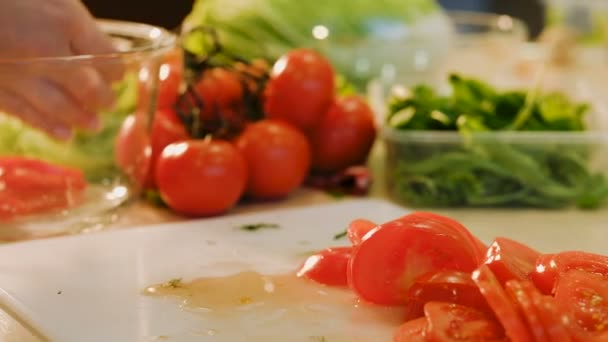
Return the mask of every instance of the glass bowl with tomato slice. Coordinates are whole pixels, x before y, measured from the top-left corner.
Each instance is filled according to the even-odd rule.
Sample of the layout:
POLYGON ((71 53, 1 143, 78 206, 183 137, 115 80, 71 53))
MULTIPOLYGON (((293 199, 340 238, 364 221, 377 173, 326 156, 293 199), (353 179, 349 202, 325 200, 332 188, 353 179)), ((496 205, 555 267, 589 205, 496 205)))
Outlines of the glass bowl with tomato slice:
POLYGON ((605 119, 605 90, 608 71, 606 66, 576 60, 567 66, 554 60, 549 47, 516 39, 509 33, 502 35, 500 30, 520 26, 515 19, 499 15, 483 14, 475 17, 467 26, 465 16, 455 21, 455 26, 464 28, 458 32, 444 63, 422 81, 414 75, 411 80, 394 81, 387 96, 382 98, 382 136, 384 151, 384 188, 389 196, 398 202, 417 207, 523 207, 555 209, 577 207, 585 209, 600 208, 608 199, 608 161, 604 153, 608 139, 608 123, 605 119))
POLYGON ((176 97, 181 81, 179 70, 180 56, 175 53, 176 36, 162 28, 136 23, 106 20, 98 20, 99 29, 109 36, 106 47, 94 46, 101 51, 97 54, 13 59, 0 59, 0 192, 0 239, 4 240, 67 233, 105 224, 114 217, 110 212, 139 195, 147 182, 150 159, 150 129, 157 106, 168 106, 176 97))

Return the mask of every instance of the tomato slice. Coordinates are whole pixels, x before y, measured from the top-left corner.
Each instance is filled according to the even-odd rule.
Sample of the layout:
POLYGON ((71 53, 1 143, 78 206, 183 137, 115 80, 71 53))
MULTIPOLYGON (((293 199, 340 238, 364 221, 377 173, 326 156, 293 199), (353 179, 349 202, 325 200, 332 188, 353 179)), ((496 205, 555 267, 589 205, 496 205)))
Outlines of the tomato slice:
POLYGON ((37 214, 60 209, 64 209, 76 205, 81 201, 87 184, 83 173, 79 170, 54 164, 39 160, 21 157, 2 157, 0 161, 0 220, 11 220, 18 216, 37 214))
POLYGON ((532 297, 532 292, 538 292, 532 283, 528 281, 510 280, 506 282, 505 287, 506 292, 519 307, 527 324, 529 329, 537 342, 549 342, 548 337, 538 311, 534 304, 532 297))
POLYGON ((426 330, 428 325, 426 317, 421 317, 407 322, 401 325, 395 332, 393 336, 393 342, 422 342, 427 341, 426 336, 426 330))
POLYGON ((563 313, 559 312, 554 297, 542 295, 537 289, 532 286, 535 290, 534 291, 528 290, 528 293, 543 325, 544 329, 549 341, 569 342, 572 340, 566 328, 567 318, 563 313))
POLYGON ((437 220, 426 220, 416 215, 412 214, 378 226, 368 233, 360 244, 356 246, 348 268, 348 280, 351 287, 362 299, 376 304, 387 305, 404 305, 408 302, 407 292, 417 278, 424 274, 441 270, 454 270, 466 272, 470 272, 476 267, 477 259, 471 252, 469 246, 463 244, 461 239, 447 231, 450 223, 437 220))
POLYGON ((529 275, 535 270, 535 264, 537 259, 540 255, 540 253, 521 243, 507 238, 496 238, 494 242, 491 244, 487 253, 486 263, 503 286, 508 281, 513 279, 522 280, 527 279, 529 275))
POLYGON ((430 302, 425 305, 424 310, 428 323, 427 334, 427 341, 449 342, 452 341, 503 341, 505 336, 502 326, 495 320, 484 313, 469 307, 450 303, 434 302, 430 302))
POLYGON ((309 257, 297 273, 297 277, 305 277, 325 285, 332 286, 347 286, 347 266, 352 253, 352 247, 335 247, 333 248, 329 248, 309 257))
POLYGON ((353 245, 358 245, 363 239, 366 234, 378 225, 371 221, 364 219, 357 219, 352 221, 351 221, 347 228, 347 234, 349 239, 353 245))
POLYGON ((424 275, 418 278, 410 288, 407 294, 410 300, 426 303, 434 301, 451 303, 463 305, 477 309, 486 312, 492 312, 476 284, 472 281, 471 273, 447 270, 442 270, 424 275))
POLYGON ((556 287, 555 298, 558 310, 563 313, 567 314, 568 318, 570 332, 576 341, 608 341, 608 280, 604 277, 600 275, 579 270, 571 270, 567 272, 560 274, 556 287))
POLYGON ((497 279, 488 266, 484 264, 474 271, 472 277, 475 282, 486 299, 490 307, 493 309, 494 313, 504 328, 507 336, 513 341, 524 342, 533 341, 529 331, 522 318, 514 305, 510 300, 497 279))

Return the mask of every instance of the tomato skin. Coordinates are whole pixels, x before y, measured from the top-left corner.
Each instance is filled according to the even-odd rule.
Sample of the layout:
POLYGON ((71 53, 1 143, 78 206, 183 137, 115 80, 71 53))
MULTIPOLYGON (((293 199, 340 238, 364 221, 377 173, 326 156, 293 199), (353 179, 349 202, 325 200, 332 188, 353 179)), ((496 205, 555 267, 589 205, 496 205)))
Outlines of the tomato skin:
MULTIPOLYGON (((158 79, 157 100, 156 107, 162 109, 171 107, 176 104, 179 94, 184 75, 183 59, 183 55, 180 49, 174 49, 166 55, 158 70, 158 79)), ((147 112, 149 108, 153 82, 151 82, 153 76, 148 74, 151 69, 147 69, 148 73, 144 72, 140 74, 139 84, 138 109, 143 112, 147 112)))
POLYGON ((145 116, 139 112, 126 117, 117 135, 115 143, 115 161, 118 166, 129 178, 135 187, 143 187, 147 180, 151 162, 151 148, 150 137, 145 116))
POLYGON ((568 328, 575 341, 608 341, 608 281, 604 276, 580 270, 573 269, 561 274, 556 287, 555 298, 559 312, 566 314, 570 323, 568 328))
POLYGON ((155 169, 157 161, 164 148, 170 144, 175 142, 188 140, 190 137, 184 125, 178 117, 174 109, 168 108, 157 110, 153 120, 150 136, 151 142, 151 155, 150 170, 147 177, 146 186, 149 188, 156 188, 155 173, 155 169))
POLYGON ((409 289, 407 295, 410 301, 420 302, 424 303, 431 302, 441 302, 452 303, 467 306, 485 312, 492 312, 485 299, 472 279, 470 273, 447 270, 442 270, 420 276, 416 281, 409 289))
POLYGON ((347 235, 350 241, 353 246, 360 244, 366 234, 378 225, 371 221, 364 219, 357 219, 350 222, 347 228, 347 235))
POLYGON ((208 216, 220 214, 233 207, 241 197, 245 188, 247 180, 247 164, 242 155, 228 142, 217 140, 206 139, 204 140, 191 140, 168 145, 163 151, 157 162, 156 171, 156 179, 162 199, 175 211, 182 214, 196 216, 208 216))
POLYGON ((311 136, 313 152, 313 169, 322 172, 335 172, 351 166, 365 163, 376 137, 376 129, 374 113, 362 97, 358 96, 350 96, 337 99, 313 130, 311 136))
POLYGON ((432 226, 427 226, 429 222, 419 219, 414 213, 378 226, 369 232, 355 249, 349 264, 348 280, 351 287, 361 298, 374 304, 389 305, 403 305, 408 302, 407 291, 421 275, 431 272, 442 270, 454 270, 466 272, 471 272, 477 265, 476 260, 471 254, 468 246, 464 246, 458 239, 432 226))
POLYGON ((197 93, 203 102, 203 112, 208 115, 224 108, 237 105, 242 101, 243 95, 243 84, 239 75, 232 71, 220 67, 216 67, 205 71, 194 86, 197 93))
POLYGON ((542 256, 537 258, 535 271, 530 276, 538 288, 545 294, 553 294, 556 286, 559 275, 574 269, 582 270, 599 275, 608 276, 608 256, 605 256, 591 253, 576 251, 566 251, 555 254, 542 256))
POLYGON ((334 71, 328 60, 313 50, 305 49, 294 49, 280 58, 273 67, 265 90, 264 110, 268 118, 285 120, 304 132, 308 132, 318 124, 333 102, 335 90, 334 71))
POLYGON ((424 316, 407 322, 401 325, 395 332, 393 336, 393 342, 422 342, 427 341, 426 337, 425 337, 428 324, 427 325, 427 320, 424 316))
POLYGON ((305 136, 291 125, 277 120, 265 119, 249 125, 237 139, 235 144, 247 161, 249 172, 249 178, 247 188, 247 194, 256 199, 274 199, 284 197, 300 186, 308 173, 311 159, 310 146, 305 136))
POLYGON ((456 304, 437 302, 429 302, 424 307, 424 311, 428 322, 427 335, 426 341, 446 342, 455 341, 504 341, 504 331, 498 322, 484 313, 469 307, 456 304))
POLYGON ((501 323, 505 330, 506 335, 513 341, 519 341, 524 342, 533 341, 532 337, 518 310, 510 300, 502 287, 488 266, 484 264, 472 273, 472 278, 477 285, 498 319, 501 323))
POLYGON ((548 342, 550 341, 542 321, 539 310, 536 307, 534 300, 535 293, 540 294, 531 282, 513 279, 507 281, 505 284, 505 290, 513 302, 517 304, 523 314, 523 317, 526 322, 528 327, 534 338, 534 341, 541 342, 548 342))
POLYGON ((535 264, 537 259, 540 255, 540 253, 523 244, 513 240, 506 238, 499 237, 491 244, 487 253, 486 263, 503 286, 508 281, 513 279, 520 280, 527 279, 531 273, 535 271, 535 264))
POLYGON ((352 254, 352 247, 335 247, 326 249, 308 258, 296 275, 299 277, 304 277, 325 285, 345 287, 347 286, 347 277, 346 275, 348 262, 352 254))

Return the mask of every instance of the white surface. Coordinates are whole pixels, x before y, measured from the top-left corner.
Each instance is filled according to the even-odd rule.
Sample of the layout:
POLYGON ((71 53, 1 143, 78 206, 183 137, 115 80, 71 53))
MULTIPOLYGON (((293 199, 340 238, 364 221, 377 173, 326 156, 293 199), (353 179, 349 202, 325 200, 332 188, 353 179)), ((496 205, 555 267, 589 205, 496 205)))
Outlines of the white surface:
MULTIPOLYGON (((177 278, 189 279, 206 276, 226 275, 245 270, 252 270, 269 274, 293 271, 304 259, 303 253, 338 244, 333 238, 335 234, 343 230, 349 221, 359 216, 381 221, 389 220, 405 213, 404 209, 377 200, 355 200, 299 209, 286 210, 154 226, 144 228, 13 244, 0 247, 0 286, 14 297, 21 305, 20 312, 28 312, 26 319, 55 341, 95 342, 148 341, 156 340, 154 336, 168 336, 170 341, 223 341, 220 335, 213 337, 200 335, 205 332, 202 323, 203 317, 181 311, 175 301, 141 296, 140 292, 147 286, 177 278), (281 229, 265 229, 254 232, 247 232, 234 227, 259 222, 280 223, 281 229)), ((284 336, 294 336, 288 330, 284 336)), ((290 337, 289 341, 300 341, 290 337)))

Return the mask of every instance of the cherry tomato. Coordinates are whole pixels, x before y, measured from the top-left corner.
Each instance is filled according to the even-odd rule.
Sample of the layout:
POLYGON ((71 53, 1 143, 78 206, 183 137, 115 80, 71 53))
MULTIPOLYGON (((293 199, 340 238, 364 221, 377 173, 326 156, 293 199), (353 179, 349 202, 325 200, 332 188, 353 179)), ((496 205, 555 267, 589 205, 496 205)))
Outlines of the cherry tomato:
POLYGON ((583 270, 588 272, 606 276, 608 277, 608 256, 605 256, 591 253, 575 251, 568 251, 550 255, 542 256, 537 259, 535 271, 530 276, 534 283, 543 293, 548 294, 554 293, 554 289, 559 275, 573 269, 583 270))
POLYGON ((521 280, 527 279, 530 274, 535 270, 535 264, 537 259, 540 255, 540 253, 523 244, 513 240, 505 238, 496 238, 494 242, 490 245, 487 255, 486 263, 492 271, 500 283, 504 285, 507 281, 512 279, 521 280))
POLYGON ((549 342, 548 336, 541 318, 540 313, 534 302, 534 291, 539 293, 531 282, 517 279, 512 279, 505 282, 505 290, 513 302, 517 304, 523 314, 523 317, 535 341, 540 342, 549 342))
POLYGON ((276 120, 265 119, 249 125, 236 141, 236 146, 246 159, 249 170, 249 179, 247 187, 247 193, 254 198, 263 199, 270 199, 284 197, 301 185, 308 173, 310 165, 310 146, 305 136, 289 124, 276 120))
POLYGON ((472 273, 472 277, 491 308, 498 319, 501 323, 505 330, 506 335, 513 341, 519 341, 524 342, 533 341, 532 337, 519 312, 507 295, 502 287, 488 266, 484 264, 472 273))
POLYGON ((498 322, 484 313, 469 307, 455 304, 438 302, 429 302, 424 307, 424 311, 428 322, 427 335, 427 341, 439 341, 443 342, 458 341, 504 341, 504 331, 498 322))
POLYGON ((393 342, 421 342, 428 341, 425 336, 427 327, 428 326, 426 317, 421 317, 407 322, 401 325, 395 332, 393 336, 393 342))
POLYGON ((188 140, 190 137, 184 125, 177 116, 175 110, 170 108, 166 108, 157 110, 153 120, 151 131, 151 158, 150 167, 146 184, 148 188, 153 188, 156 186, 154 176, 156 163, 160 155, 165 147, 172 143, 180 141, 188 140))
POLYGON ((335 247, 326 249, 308 258, 296 275, 299 277, 305 277, 325 285, 332 286, 347 286, 347 265, 352 253, 352 247, 335 247))
POLYGON ((0 183, 3 187, 0 191, 0 221, 7 221, 19 216, 43 213, 49 211, 71 207, 79 203, 82 199, 87 184, 84 175, 80 170, 53 164, 39 160, 14 156, 0 158, 0 183))
POLYGON ((532 300, 541 320, 549 340, 550 341, 570 342, 572 339, 566 327, 567 317, 564 313, 559 312, 555 299, 554 297, 542 295, 540 292, 536 291, 531 293, 532 300))
POLYGON ((148 177, 151 159, 151 147, 149 134, 146 117, 140 113, 136 113, 128 116, 124 121, 117 135, 115 145, 115 159, 118 166, 131 181, 133 185, 139 187, 144 185, 148 177))
MULTIPOLYGON (((434 224, 440 221, 428 221, 422 220, 415 214, 410 214, 398 219, 378 226, 368 233, 360 244, 356 246, 349 265, 348 279, 351 287, 361 298, 372 303, 386 305, 402 305, 408 303, 407 291, 421 275, 441 270, 454 270, 468 272, 474 270, 477 264, 476 259, 471 253, 470 248, 440 225, 434 224)), ((449 225, 448 221, 440 223, 449 225)))
POLYGON ((243 193, 247 180, 247 164, 242 155, 229 142, 206 139, 204 140, 193 140, 170 144, 163 151, 158 160, 156 167, 156 179, 162 199, 175 211, 183 214, 197 216, 208 216, 223 213, 235 205, 243 193))
POLYGON ((204 72, 195 85, 195 90, 203 102, 203 111, 209 113, 239 104, 242 100, 243 96, 243 84, 238 74, 225 68, 215 67, 204 72))
POLYGON ((150 68, 146 69, 139 74, 139 86, 138 109, 143 112, 148 112, 149 106, 150 96, 154 82, 158 80, 157 101, 157 108, 168 108, 173 106, 177 101, 184 74, 183 59, 183 55, 180 49, 175 49, 166 55, 163 62, 158 70, 158 78, 154 79, 153 75, 149 75, 150 68))
POLYGON ((441 302, 452 303, 467 306, 485 312, 491 312, 485 299, 471 278, 471 274, 467 272, 463 272, 446 270, 434 272, 420 276, 409 289, 407 295, 410 300, 423 303, 432 302, 441 302))
POLYGON ((377 226, 377 224, 368 220, 364 219, 357 219, 350 222, 347 228, 347 235, 353 246, 358 245, 363 239, 366 234, 370 231, 377 226))
POLYGON ((320 119, 320 123, 312 130, 311 141, 313 152, 313 169, 324 172, 335 172, 351 166, 365 163, 376 137, 376 129, 373 112, 364 99, 358 96, 350 96, 337 99, 325 116, 320 119))
POLYGON ((329 61, 316 52, 306 49, 295 49, 280 58, 274 65, 265 90, 265 97, 264 110, 268 117, 274 119, 282 119, 294 125, 304 132, 308 132, 319 123, 333 102, 335 90, 334 71, 329 61))
POLYGON ((603 276, 580 270, 573 269, 560 274, 556 287, 555 298, 557 305, 559 311, 566 314, 568 318, 570 332, 576 341, 608 341, 608 280, 603 276))

